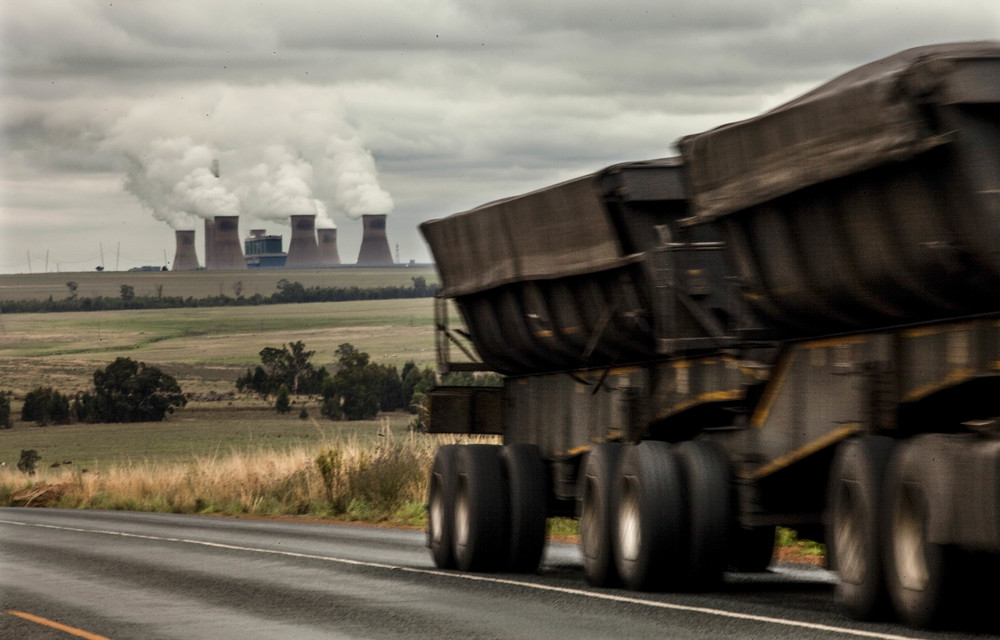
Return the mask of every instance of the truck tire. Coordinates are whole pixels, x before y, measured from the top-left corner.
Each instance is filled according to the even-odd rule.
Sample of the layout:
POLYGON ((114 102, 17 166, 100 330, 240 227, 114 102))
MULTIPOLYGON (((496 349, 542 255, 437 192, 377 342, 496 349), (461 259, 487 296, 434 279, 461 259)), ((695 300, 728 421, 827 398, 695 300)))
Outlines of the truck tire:
POLYGON ((456 458, 456 483, 454 497, 454 554, 457 568, 463 571, 490 571, 502 568, 507 559, 507 533, 509 517, 507 510, 507 499, 504 492, 499 454, 500 447, 496 445, 464 445, 458 447, 456 458))
POLYGON ((688 567, 686 588, 693 590, 706 590, 716 587, 722 582, 726 564, 731 513, 730 497, 731 493, 729 460, 726 451, 717 443, 699 440, 680 443, 674 450, 679 461, 683 476, 683 489, 687 499, 688 529, 686 538, 689 542, 687 550, 688 567))
POLYGON ((887 590, 897 614, 902 622, 915 628, 933 628, 943 622, 948 606, 950 558, 949 548, 927 541, 926 534, 929 517, 928 480, 923 475, 917 449, 912 441, 897 447, 886 472, 882 515, 883 533, 883 557, 887 590))
POLYGON ((885 472, 894 444, 892 439, 880 436, 863 436, 845 441, 838 446, 831 471, 828 493, 827 541, 830 548, 831 567, 839 573, 839 580, 835 590, 835 599, 848 615, 858 620, 871 620, 881 618, 888 609, 888 595, 886 590, 882 562, 880 527, 881 506, 885 472))
POLYGON ((507 569, 513 572, 534 573, 540 564, 546 539, 546 527, 548 482, 546 466, 536 445, 528 444, 505 445, 500 451, 505 489, 509 500, 508 509, 510 517, 509 551, 507 561, 507 569))
POLYGON ((730 534, 731 542, 728 561, 729 568, 733 571, 745 573, 753 573, 765 571, 772 561, 775 543, 776 527, 772 525, 753 527, 741 527, 734 519, 734 524, 730 534))
POLYGON ((427 543, 436 567, 443 569, 451 569, 455 567, 454 547, 454 500, 457 477, 455 466, 458 445, 443 445, 438 448, 435 455, 429 480, 427 509, 428 535, 427 543))
POLYGON ((614 551, 617 569, 625 585, 632 590, 647 591, 675 588, 681 586, 687 576, 685 515, 681 472, 677 457, 668 442, 644 441, 636 445, 626 447, 622 462, 617 494, 618 510, 614 551))
POLYGON ((616 586, 619 582, 613 554, 613 537, 616 501, 614 494, 620 469, 623 446, 617 443, 601 443, 591 447, 584 460, 579 485, 580 518, 579 525, 581 546, 585 575, 590 585, 597 587, 616 586))

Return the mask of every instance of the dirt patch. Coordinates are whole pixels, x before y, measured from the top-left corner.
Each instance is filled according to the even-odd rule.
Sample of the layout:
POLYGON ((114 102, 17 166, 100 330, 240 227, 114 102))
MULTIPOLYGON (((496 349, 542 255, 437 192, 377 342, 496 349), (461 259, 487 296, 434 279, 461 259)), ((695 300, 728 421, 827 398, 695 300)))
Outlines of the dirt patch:
POLYGON ((46 507, 56 505, 69 488, 69 484, 45 484, 15 492, 12 496, 10 506, 23 507, 46 507))

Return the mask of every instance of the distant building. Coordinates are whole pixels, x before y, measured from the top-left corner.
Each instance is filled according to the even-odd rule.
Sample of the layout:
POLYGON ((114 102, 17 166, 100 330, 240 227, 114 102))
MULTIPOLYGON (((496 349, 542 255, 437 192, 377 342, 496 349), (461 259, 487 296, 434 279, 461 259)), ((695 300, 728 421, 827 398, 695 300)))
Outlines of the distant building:
POLYGON ((244 252, 248 268, 279 268, 285 266, 287 254, 282 251, 282 235, 266 235, 266 230, 256 229, 250 232, 251 236, 244 241, 244 252))

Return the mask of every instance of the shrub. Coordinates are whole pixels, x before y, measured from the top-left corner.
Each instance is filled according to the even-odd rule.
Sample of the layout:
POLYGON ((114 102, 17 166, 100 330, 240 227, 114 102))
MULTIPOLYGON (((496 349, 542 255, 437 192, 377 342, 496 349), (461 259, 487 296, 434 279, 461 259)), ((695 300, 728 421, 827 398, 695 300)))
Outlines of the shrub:
POLYGON ((360 450, 355 447, 334 447, 321 452, 315 460, 331 509, 335 514, 346 514, 365 519, 388 517, 409 502, 422 500, 427 464, 426 457, 415 447, 398 444, 371 450, 360 450))
POLYGON ((22 450, 19 461, 17 465, 18 469, 27 475, 34 476, 37 463, 41 458, 35 450, 22 450))
POLYGON ((287 385, 281 385, 278 391, 275 406, 276 411, 281 414, 288 413, 291 409, 290 404, 289 391, 287 385))

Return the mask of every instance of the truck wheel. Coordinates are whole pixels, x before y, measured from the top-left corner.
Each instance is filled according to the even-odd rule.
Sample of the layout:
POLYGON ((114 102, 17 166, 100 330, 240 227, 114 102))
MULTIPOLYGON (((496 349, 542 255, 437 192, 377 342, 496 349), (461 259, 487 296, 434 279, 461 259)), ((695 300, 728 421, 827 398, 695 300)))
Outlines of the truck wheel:
POLYGON ((507 565, 508 571, 530 573, 537 571, 542 555, 546 539, 546 528, 548 481, 546 467, 537 446, 529 444, 505 445, 501 450, 502 469, 506 493, 509 499, 510 529, 510 543, 507 565))
POLYGON ((613 492, 619 475, 623 446, 616 443, 602 443, 593 446, 585 457, 579 484, 580 518, 579 525, 585 575, 592 586, 602 587, 615 586, 618 582, 613 553, 614 509, 616 502, 613 492))
POLYGON ((882 518, 886 585, 897 614, 904 623, 917 628, 931 628, 940 623, 945 614, 949 563, 948 550, 940 545, 929 542, 926 536, 930 513, 926 481, 922 476, 916 447, 911 442, 898 447, 886 472, 882 518))
POLYGON ((683 474, 683 484, 688 507, 687 556, 689 566, 686 587, 695 590, 706 590, 721 584, 726 564, 731 512, 730 497, 731 493, 729 460, 726 451, 716 443, 701 440, 683 442, 674 449, 683 474))
POLYGON ((618 508, 616 533, 617 537, 614 552, 618 571, 625 585, 630 589, 648 591, 679 586, 686 574, 684 512, 681 472, 676 456, 668 443, 655 441, 645 441, 633 446, 627 446, 622 462, 617 495, 618 508))
POLYGON ((430 549, 435 564, 438 568, 449 569, 456 567, 453 548, 454 524, 454 499, 457 476, 455 468, 458 445, 442 445, 436 451, 429 481, 427 509, 428 535, 427 545, 430 549))
POLYGON ((489 571, 501 568, 507 559, 507 530, 509 517, 507 511, 507 499, 504 493, 498 445, 465 445, 458 447, 456 459, 456 482, 454 502, 454 550, 456 566, 462 571, 489 571))
POLYGON ((888 602, 882 565, 879 524, 885 470, 894 445, 893 439, 879 436, 864 436, 845 441, 838 446, 831 470, 828 498, 829 512, 827 538, 831 550, 832 566, 840 574, 835 593, 836 602, 852 617, 861 620, 876 619, 885 613, 888 602))
POLYGON ((738 572, 751 573, 765 571, 772 561, 775 543, 776 527, 772 525, 768 525, 756 527, 741 527, 734 521, 734 525, 730 533, 731 542, 728 563, 731 570, 738 572))

